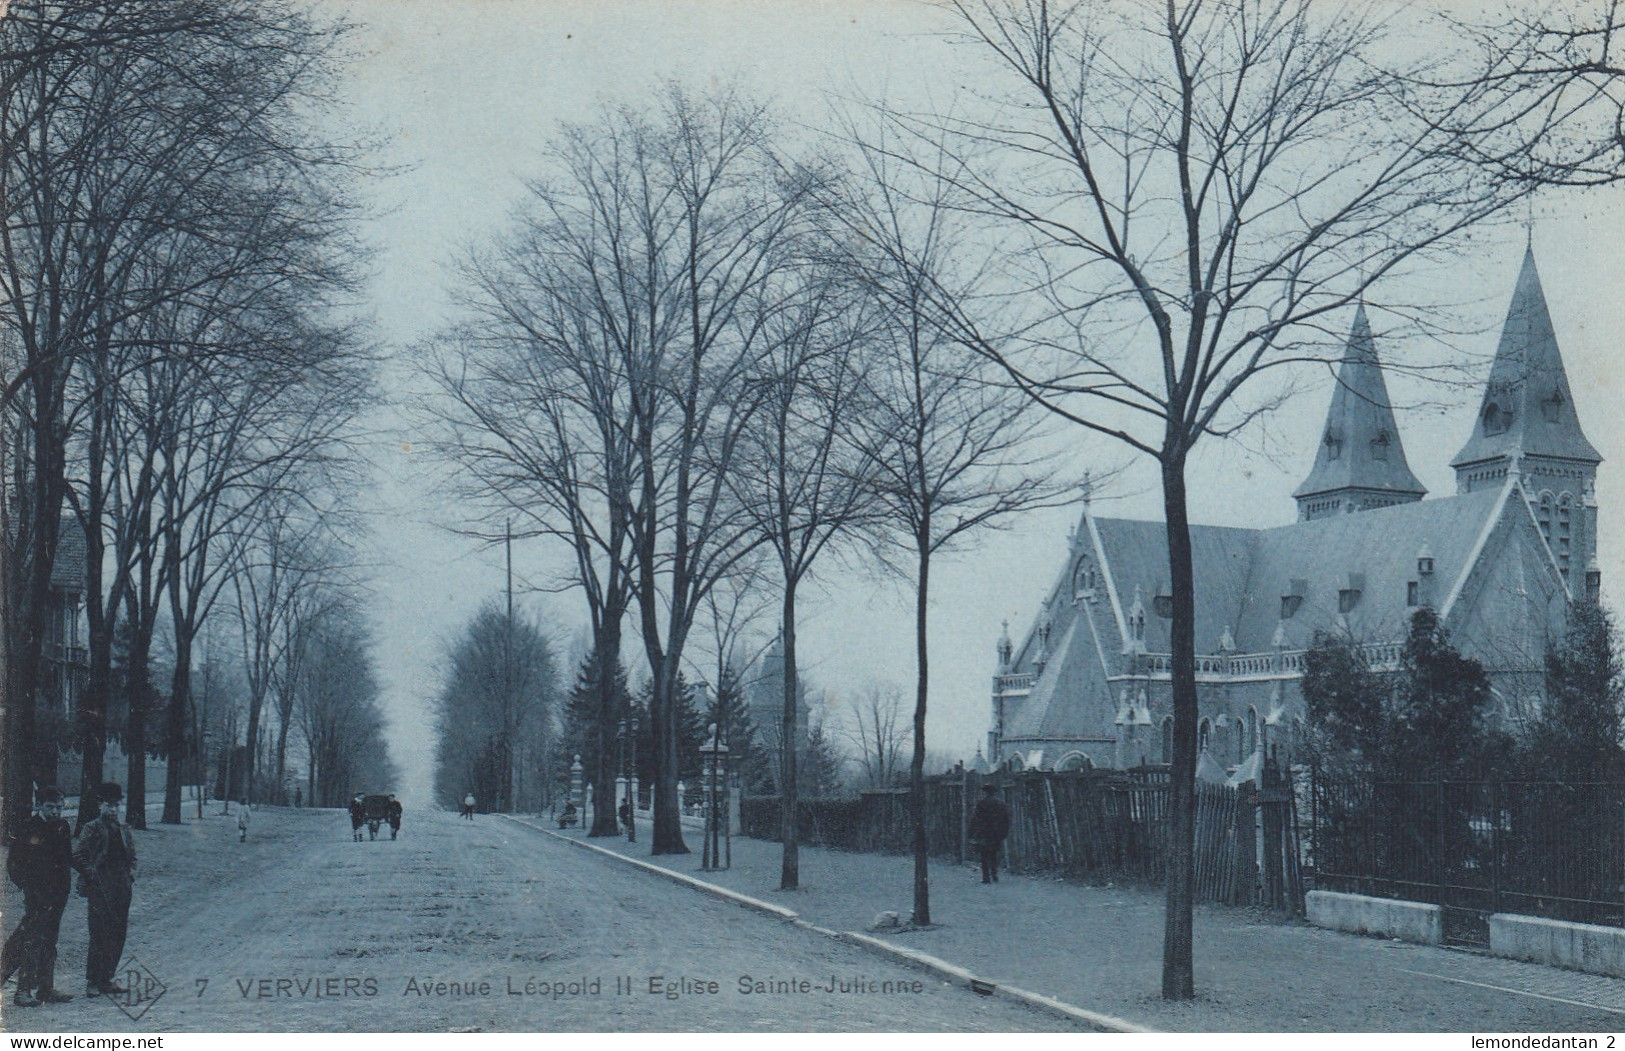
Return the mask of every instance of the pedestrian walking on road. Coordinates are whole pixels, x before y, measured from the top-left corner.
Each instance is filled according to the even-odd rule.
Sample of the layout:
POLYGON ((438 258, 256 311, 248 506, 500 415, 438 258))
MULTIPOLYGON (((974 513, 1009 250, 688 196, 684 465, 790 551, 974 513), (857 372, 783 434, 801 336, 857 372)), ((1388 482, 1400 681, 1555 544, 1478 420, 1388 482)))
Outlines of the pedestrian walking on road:
POLYGON ((82 828, 73 849, 73 863, 79 874, 79 893, 88 900, 89 943, 86 966, 87 995, 127 993, 114 979, 127 936, 128 918, 136 869, 136 855, 130 830, 118 820, 118 807, 123 791, 117 783, 107 782, 98 789, 100 816, 82 828))
POLYGON ((7 869, 10 878, 24 894, 23 918, 0 952, 0 984, 17 971, 18 986, 13 1003, 21 1007, 70 1001, 72 996, 54 989, 54 971, 61 918, 70 893, 73 858, 72 832, 62 816, 63 795, 52 785, 38 791, 36 812, 26 821, 8 854, 7 869))
POLYGON ((302 808, 302 788, 296 788, 294 798, 294 804, 295 808, 302 808))
POLYGON ((358 842, 362 841, 361 828, 365 819, 363 796, 357 793, 351 800, 349 806, 349 813, 352 826, 352 833, 353 841, 358 842))
POLYGON ((251 812, 248 800, 246 798, 242 800, 238 814, 237 825, 240 836, 240 841, 245 843, 251 820, 251 812))
POLYGON ((980 859, 982 879, 984 884, 998 881, 998 853, 1010 829, 1011 814, 1007 805, 996 796, 995 786, 991 783, 984 783, 982 787, 983 795, 973 810, 969 831, 970 837, 976 847, 980 859))
POLYGON ((476 800, 474 795, 471 793, 466 794, 463 800, 463 808, 461 816, 471 821, 474 819, 474 813, 476 800))
POLYGON ((387 813, 387 819, 391 829, 391 840, 396 839, 401 826, 402 814, 402 806, 395 796, 390 795, 387 813))

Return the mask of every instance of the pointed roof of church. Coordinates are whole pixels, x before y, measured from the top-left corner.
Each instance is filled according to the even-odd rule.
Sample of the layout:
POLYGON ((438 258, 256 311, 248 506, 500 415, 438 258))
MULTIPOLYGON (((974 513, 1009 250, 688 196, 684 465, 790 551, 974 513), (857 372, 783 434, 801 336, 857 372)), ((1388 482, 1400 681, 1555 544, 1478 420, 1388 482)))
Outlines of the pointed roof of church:
POLYGON ((1391 405, 1367 315, 1363 303, 1356 312, 1345 355, 1340 368, 1312 470, 1293 495, 1301 497, 1347 489, 1376 490, 1418 495, 1427 491, 1408 466, 1391 405))
POLYGON ((1582 432, 1531 247, 1526 250, 1472 435, 1451 463, 1454 467, 1514 454, 1548 456, 1598 463, 1603 459, 1582 432))

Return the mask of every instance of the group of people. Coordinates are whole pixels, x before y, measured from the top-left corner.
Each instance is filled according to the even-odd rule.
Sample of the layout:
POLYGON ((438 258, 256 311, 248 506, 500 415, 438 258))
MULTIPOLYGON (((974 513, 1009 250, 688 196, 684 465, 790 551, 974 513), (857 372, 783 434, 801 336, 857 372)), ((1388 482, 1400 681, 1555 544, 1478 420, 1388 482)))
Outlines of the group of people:
POLYGON ((19 984, 12 1003, 20 1007, 70 1001, 72 996, 56 989, 54 976, 60 924, 68 902, 73 873, 77 872, 79 895, 87 899, 89 939, 86 966, 86 995, 126 993, 115 979, 126 936, 136 865, 133 836, 117 815, 123 792, 118 784, 109 782, 98 787, 99 814, 74 836, 62 816, 64 797, 59 789, 48 786, 37 791, 35 810, 11 844, 7 864, 8 876, 24 893, 24 916, 0 952, 0 985, 16 973, 19 984))
MULTIPOLYGON (((352 825, 353 841, 362 842, 361 828, 369 819, 364 795, 357 793, 351 800, 348 808, 352 825)), ((403 810, 402 805, 394 795, 390 795, 383 816, 390 828, 392 840, 397 838, 401 825, 403 810)))

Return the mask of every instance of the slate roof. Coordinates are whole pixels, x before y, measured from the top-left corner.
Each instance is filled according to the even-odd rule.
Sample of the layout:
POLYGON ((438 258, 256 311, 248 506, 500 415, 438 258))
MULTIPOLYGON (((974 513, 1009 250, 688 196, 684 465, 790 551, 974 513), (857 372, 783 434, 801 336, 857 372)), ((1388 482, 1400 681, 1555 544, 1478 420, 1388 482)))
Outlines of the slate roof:
POLYGON ((1451 463, 1457 467, 1516 453, 1600 463, 1602 458, 1581 430, 1532 250, 1526 251, 1471 437, 1451 463), (1505 429, 1493 434, 1485 421, 1493 405, 1496 416, 1511 414, 1505 429))
POLYGON ((1377 490, 1405 494, 1421 494, 1427 491, 1408 466, 1370 326, 1363 303, 1357 310, 1344 358, 1340 366, 1326 421, 1311 472, 1293 495, 1303 497, 1345 489, 1377 490))
POLYGON ((60 518, 57 546, 51 574, 51 590, 82 594, 87 588, 87 543, 83 529, 74 515, 66 514, 60 518))

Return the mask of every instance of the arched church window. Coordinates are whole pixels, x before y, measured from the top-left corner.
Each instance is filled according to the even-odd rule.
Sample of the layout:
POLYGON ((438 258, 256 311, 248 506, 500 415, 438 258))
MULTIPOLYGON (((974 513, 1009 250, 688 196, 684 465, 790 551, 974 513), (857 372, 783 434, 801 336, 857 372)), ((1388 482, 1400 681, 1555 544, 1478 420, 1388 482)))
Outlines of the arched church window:
POLYGON ((1371 442, 1371 454, 1374 461, 1388 461, 1388 453, 1391 440, 1389 432, 1383 428, 1371 442))
POLYGON ((1485 435, 1494 435, 1506 432, 1510 428, 1513 414, 1510 409, 1504 408, 1494 402, 1490 402, 1484 409, 1482 420, 1485 435))
POLYGON ((1198 748, 1199 752, 1207 752, 1210 740, 1212 725, 1210 719, 1204 718, 1199 722, 1198 743, 1198 748))
POLYGON ((1557 553, 1562 567, 1566 570, 1569 564, 1572 538, 1572 495, 1565 492, 1559 501, 1557 513, 1557 553))
POLYGON ((1552 492, 1544 491, 1540 494, 1537 513, 1537 520, 1542 534, 1549 545, 1553 542, 1553 506, 1554 502, 1552 492))
POLYGON ((1078 560, 1074 574, 1074 592, 1076 597, 1085 598, 1092 596, 1097 586, 1096 570, 1089 556, 1083 556, 1078 560))
POLYGON ((1250 757, 1258 748, 1258 714, 1255 707, 1249 706, 1246 718, 1245 738, 1246 754, 1250 757))
POLYGON ((1165 764, 1171 764, 1173 757, 1173 718, 1169 716, 1164 718, 1161 725, 1161 761, 1165 764))

